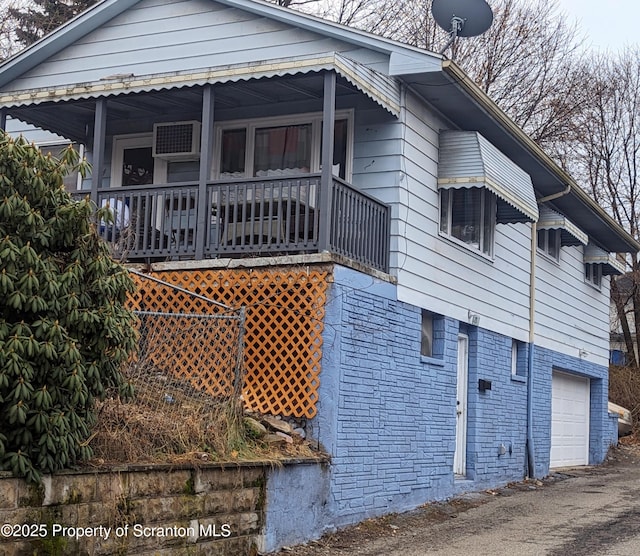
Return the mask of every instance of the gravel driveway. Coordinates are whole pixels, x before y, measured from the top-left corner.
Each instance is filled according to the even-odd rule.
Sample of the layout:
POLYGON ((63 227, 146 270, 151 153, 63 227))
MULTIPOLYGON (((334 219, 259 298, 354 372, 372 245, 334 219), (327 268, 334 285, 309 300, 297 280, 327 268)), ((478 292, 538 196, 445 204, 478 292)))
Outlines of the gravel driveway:
POLYGON ((606 463, 598 467, 573 469, 555 473, 542 481, 517 483, 501 489, 473 494, 444 503, 431 504, 413 512, 368 521, 307 545, 282 550, 279 554, 289 556, 413 556, 432 555, 453 556, 528 555, 568 556, 627 556, 640 554, 640 448, 622 447, 612 451, 606 463))

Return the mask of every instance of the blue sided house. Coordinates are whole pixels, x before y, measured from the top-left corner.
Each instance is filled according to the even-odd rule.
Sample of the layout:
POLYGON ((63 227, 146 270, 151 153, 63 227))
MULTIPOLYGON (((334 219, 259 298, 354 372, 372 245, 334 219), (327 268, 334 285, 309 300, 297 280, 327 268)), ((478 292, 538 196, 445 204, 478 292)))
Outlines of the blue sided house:
POLYGON ((69 188, 119 209, 104 238, 118 248, 118 239, 127 236, 126 257, 154 268, 190 272, 221 267, 324 268, 327 272, 319 372, 309 407, 294 417, 306 417, 307 434, 319 440, 332 457, 329 470, 314 485, 319 501, 310 504, 312 530, 286 538, 283 527, 302 511, 282 498, 281 523, 264 547, 271 548, 376 515, 409 509, 431 500, 546 474, 553 468, 601 463, 616 437, 616 420, 607 413, 610 276, 624 271, 624 254, 637 251, 640 245, 618 225, 451 61, 437 54, 331 23, 259 0, 104 0, 0 66, 0 128, 43 130, 84 147, 94 167, 89 179, 71 178, 69 188))

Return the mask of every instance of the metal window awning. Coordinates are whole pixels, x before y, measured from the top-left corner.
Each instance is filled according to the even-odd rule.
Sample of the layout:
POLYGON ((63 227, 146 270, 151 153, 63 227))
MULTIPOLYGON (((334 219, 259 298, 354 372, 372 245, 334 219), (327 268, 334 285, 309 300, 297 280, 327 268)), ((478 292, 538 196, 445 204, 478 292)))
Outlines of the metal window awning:
POLYGON ((597 264, 602 265, 602 275, 620 275, 625 273, 625 264, 617 259, 615 255, 607 252, 601 248, 591 244, 585 245, 584 256, 584 262, 588 264, 597 264))
POLYGON ((561 233, 561 246, 588 245, 588 235, 581 230, 563 215, 550 208, 542 205, 539 209, 539 219, 537 225, 537 229, 558 229, 561 233))
POLYGON ((530 176, 476 131, 442 130, 440 134, 440 145, 438 175, 438 187, 444 189, 483 187, 493 192, 498 198, 497 223, 534 222, 539 218, 538 205, 530 176))

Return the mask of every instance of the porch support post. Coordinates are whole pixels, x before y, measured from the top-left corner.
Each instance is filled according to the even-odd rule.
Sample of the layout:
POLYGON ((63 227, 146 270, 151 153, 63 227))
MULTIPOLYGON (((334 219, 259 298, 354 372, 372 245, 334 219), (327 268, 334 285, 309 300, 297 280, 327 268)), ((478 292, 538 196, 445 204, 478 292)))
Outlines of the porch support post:
POLYGON ((94 127, 92 151, 91 200, 98 205, 98 191, 101 187, 103 169, 105 154, 106 132, 107 102, 105 98, 102 97, 96 100, 94 120, 94 127))
POLYGON ((1 108, 0 111, 0 130, 6 131, 7 112, 7 109, 5 108, 1 108))
MULTIPOLYGON (((196 251, 195 256, 197 261, 204 259, 204 252, 207 228, 207 224, 211 217, 211 206, 210 201, 207 197, 207 183, 210 179, 211 171, 213 146, 214 106, 214 94, 212 84, 208 84, 203 87, 202 110, 202 118, 199 175, 198 206, 196 228, 196 251)), ((214 248, 218 248, 215 244, 214 248)))
POLYGON ((321 175, 319 207, 320 211, 318 245, 320 251, 328 251, 330 247, 330 235, 333 217, 331 212, 333 183, 332 175, 334 144, 335 110, 336 82, 336 73, 332 71, 327 71, 324 76, 323 119, 321 161, 322 166, 321 175))

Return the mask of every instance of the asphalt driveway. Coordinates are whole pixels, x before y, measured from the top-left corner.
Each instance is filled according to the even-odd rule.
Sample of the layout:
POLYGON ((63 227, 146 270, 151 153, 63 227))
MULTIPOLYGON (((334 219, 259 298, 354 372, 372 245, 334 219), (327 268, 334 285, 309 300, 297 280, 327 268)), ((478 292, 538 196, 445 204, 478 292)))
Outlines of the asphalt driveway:
POLYGON ((565 470, 541 481, 519 483, 497 490, 470 495, 449 502, 429 505, 414 512, 372 520, 303 546, 283 550, 280 554, 291 556, 418 556, 426 555, 459 556, 523 555, 574 556, 628 556, 640 554, 640 448, 624 447, 613 451, 605 464, 599 467, 565 470))

